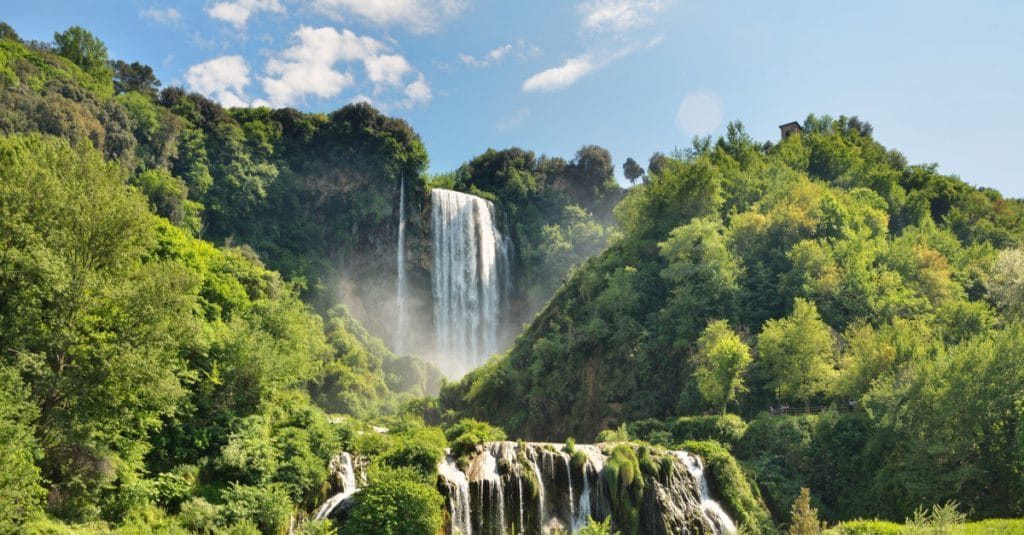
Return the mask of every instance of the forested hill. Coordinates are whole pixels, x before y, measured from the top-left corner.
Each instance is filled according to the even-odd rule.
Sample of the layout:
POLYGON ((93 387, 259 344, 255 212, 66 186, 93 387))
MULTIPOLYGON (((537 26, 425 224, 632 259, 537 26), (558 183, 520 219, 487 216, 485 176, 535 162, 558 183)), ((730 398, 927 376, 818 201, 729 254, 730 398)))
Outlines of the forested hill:
MULTIPOLYGON (((108 61, 102 43, 80 27, 58 34, 55 45, 20 41, 9 26, 0 26, 0 323, 0 533, 65 531, 42 512, 69 523, 90 523, 82 532, 106 532, 105 520, 136 534, 168 529, 164 512, 193 511, 182 516, 197 531, 212 529, 213 521, 276 534, 295 510, 310 510, 329 492, 327 462, 342 449, 339 427, 328 423, 327 411, 363 418, 394 414, 404 402, 436 390, 439 376, 419 359, 394 356, 340 306, 313 308, 301 300, 305 257, 275 250, 276 265, 291 269, 291 281, 268 269, 242 238, 274 235, 298 248, 340 232, 326 225, 315 229, 246 227, 268 212, 305 208, 306 197, 285 198, 272 207, 263 203, 272 187, 290 180, 307 151, 348 151, 363 158, 345 157, 348 167, 306 171, 306 176, 356 176, 386 190, 394 185, 357 171, 418 175, 426 161, 421 143, 406 125, 365 106, 352 106, 330 116, 300 114, 292 110, 225 110, 209 100, 172 88, 159 93, 149 67, 108 61), (244 504, 260 503, 259 515, 244 504), (220 248, 198 236, 226 243, 220 248), (36 518, 33 529, 21 524, 36 518)), ((358 195, 384 194, 364 187, 358 195)), ((351 246, 339 237, 337 247, 351 246)))
POLYGON ((784 513, 801 483, 822 495, 830 515, 908 517, 917 505, 957 499, 979 514, 1024 515, 1024 420, 1021 416, 1024 387, 1024 249, 1024 204, 939 173, 932 165, 910 165, 898 151, 886 149, 873 138, 871 126, 855 118, 809 117, 800 133, 778 143, 756 142, 736 123, 719 140, 701 139, 674 157, 653 161, 646 183, 633 188, 615 210, 623 231, 604 253, 579 268, 517 340, 512 350, 442 391, 442 407, 505 426, 510 435, 533 439, 593 438, 597 432, 626 423, 643 438, 670 440, 671 417, 732 412, 750 419, 779 407, 832 406, 855 411, 837 421, 759 419, 749 426, 745 460, 784 513))

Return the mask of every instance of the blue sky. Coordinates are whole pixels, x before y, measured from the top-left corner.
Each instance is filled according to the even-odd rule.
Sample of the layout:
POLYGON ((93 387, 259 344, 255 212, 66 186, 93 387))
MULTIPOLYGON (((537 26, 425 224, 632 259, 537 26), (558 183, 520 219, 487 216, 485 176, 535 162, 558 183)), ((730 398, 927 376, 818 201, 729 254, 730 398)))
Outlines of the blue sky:
POLYGON ((151 64, 165 85, 181 85, 204 93, 228 105, 286 105, 307 111, 330 111, 357 99, 367 99, 388 113, 405 118, 421 134, 431 157, 431 172, 447 171, 487 149, 517 146, 568 159, 583 144, 608 147, 618 166, 629 155, 644 164, 651 153, 686 146, 693 134, 721 134, 727 121, 741 119, 756 140, 777 139, 777 125, 812 114, 857 115, 874 125, 876 138, 918 163, 939 162, 940 170, 1014 197, 1024 197, 1024 182, 1016 156, 1024 146, 1024 2, 880 1, 840 2, 817 1, 605 0, 508 1, 486 0, 290 0, 126 1, 35 0, 8 2, 0 16, 26 39, 51 40, 54 32, 78 23, 106 41, 112 58, 151 64))

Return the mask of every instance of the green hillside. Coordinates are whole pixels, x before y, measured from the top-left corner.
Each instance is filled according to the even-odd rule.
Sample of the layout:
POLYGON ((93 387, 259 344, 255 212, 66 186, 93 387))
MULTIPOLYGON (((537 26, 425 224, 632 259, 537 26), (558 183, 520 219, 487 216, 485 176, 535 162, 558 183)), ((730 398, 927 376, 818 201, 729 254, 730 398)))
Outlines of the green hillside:
POLYGON ((569 435, 588 441, 600 431, 628 422, 641 438, 671 442, 687 438, 693 429, 672 435, 675 417, 732 412, 752 421, 734 450, 767 491, 775 512, 784 518, 799 486, 809 486, 831 519, 878 515, 901 520, 917 507, 956 498, 977 515, 1023 515, 1024 422, 1021 415, 1024 369, 1021 291, 1024 287, 1024 204, 939 173, 933 165, 909 165, 903 155, 876 142, 870 125, 855 118, 811 117, 803 123, 803 132, 778 143, 754 141, 735 123, 721 140, 696 139, 692 147, 653 161, 646 183, 633 188, 615 210, 622 232, 604 253, 587 261, 555 295, 506 354, 442 391, 442 407, 503 426, 513 436, 556 440, 569 435), (849 412, 794 418, 769 417, 771 408, 831 407, 849 412))

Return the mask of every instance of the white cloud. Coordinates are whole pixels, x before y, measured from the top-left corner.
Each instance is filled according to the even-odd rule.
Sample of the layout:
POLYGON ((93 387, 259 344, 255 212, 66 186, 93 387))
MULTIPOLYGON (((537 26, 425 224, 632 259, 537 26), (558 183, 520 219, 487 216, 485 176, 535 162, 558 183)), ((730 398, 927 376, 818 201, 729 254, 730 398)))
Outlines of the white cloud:
POLYGON ((162 24, 172 25, 181 21, 182 15, 176 8, 170 8, 162 9, 154 7, 150 7, 140 12, 140 17, 162 24))
POLYGON ((367 73, 369 79, 376 84, 384 84, 394 86, 402 85, 402 78, 409 72, 413 70, 410 64, 400 55, 379 55, 377 56, 370 56, 364 59, 364 63, 367 73))
POLYGON ((581 78, 594 71, 598 67, 587 55, 568 59, 563 65, 542 71, 525 80, 522 85, 522 90, 527 92, 538 91, 550 91, 564 88, 571 85, 581 78))
POLYGON ((270 104, 277 106, 294 105, 308 95, 324 98, 337 96, 345 89, 356 84, 355 75, 338 64, 361 61, 366 72, 367 79, 373 84, 375 94, 389 87, 403 88, 410 106, 430 100, 430 91, 421 73, 418 80, 406 85, 405 78, 415 70, 402 55, 389 53, 388 45, 371 37, 359 36, 347 29, 340 32, 330 27, 317 28, 302 26, 293 34, 298 42, 267 62, 266 76, 260 79, 270 104))
POLYGON ((228 22, 240 29, 245 27, 250 16, 256 13, 263 11, 278 13, 283 13, 285 10, 278 0, 235 0, 218 2, 211 7, 206 11, 211 17, 228 22))
POLYGON ((511 55, 520 58, 524 58, 537 55, 541 52, 537 46, 528 45, 524 40, 519 40, 514 43, 507 44, 494 48, 483 56, 479 58, 461 52, 458 57, 464 64, 476 67, 487 67, 493 64, 499 63, 505 58, 511 55))
POLYGON ((703 136, 711 134, 721 125, 724 119, 724 109, 722 99, 711 90, 701 89, 689 93, 682 100, 677 110, 676 118, 678 126, 685 132, 692 135, 703 136))
POLYGON ((235 107, 247 105, 244 89, 250 82, 248 65, 241 56, 235 55, 216 58, 190 67, 185 76, 191 90, 204 94, 216 100, 226 107, 235 107))
POLYGON ((579 5, 578 10, 583 16, 582 24, 585 28, 593 30, 610 30, 620 32, 642 26, 649 22, 654 14, 662 10, 666 6, 667 0, 589 0, 579 5))
POLYGON ((406 97, 402 104, 407 108, 411 108, 418 104, 428 103, 432 98, 432 90, 425 80, 424 74, 420 73, 418 79, 407 85, 404 91, 406 97))
POLYGON ((498 47, 490 51, 483 57, 479 59, 467 54, 459 54, 459 59, 465 64, 476 67, 486 67, 494 63, 500 62, 505 56, 512 52, 513 48, 512 44, 507 44, 498 47))
POLYGON ((428 33, 437 31, 443 22, 460 14, 467 6, 469 0, 312 0, 312 8, 337 20, 342 20, 342 13, 351 13, 381 26, 396 25, 403 26, 415 33, 428 33))

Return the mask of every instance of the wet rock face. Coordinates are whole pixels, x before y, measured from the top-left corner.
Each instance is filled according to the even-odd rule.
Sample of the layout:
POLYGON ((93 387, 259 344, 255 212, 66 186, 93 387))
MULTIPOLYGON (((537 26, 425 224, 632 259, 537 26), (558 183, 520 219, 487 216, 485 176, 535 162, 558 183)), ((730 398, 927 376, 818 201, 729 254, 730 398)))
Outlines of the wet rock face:
MULTIPOLYGON (((577 445, 573 454, 563 451, 563 444, 496 442, 486 444, 468 459, 445 458, 439 467, 438 487, 445 496, 448 515, 446 534, 484 535, 513 533, 544 533, 557 529, 575 532, 591 517, 602 520, 612 515, 611 495, 621 482, 608 480, 619 475, 605 468, 612 445, 577 445)), ((635 532, 654 535, 692 533, 723 533, 735 531, 730 519, 716 517, 723 514, 707 493, 702 473, 687 465, 688 453, 658 450, 651 452, 659 469, 641 471, 643 493, 635 511, 637 519, 635 532)), ((631 530, 628 520, 613 517, 612 522, 616 529, 631 530)))

